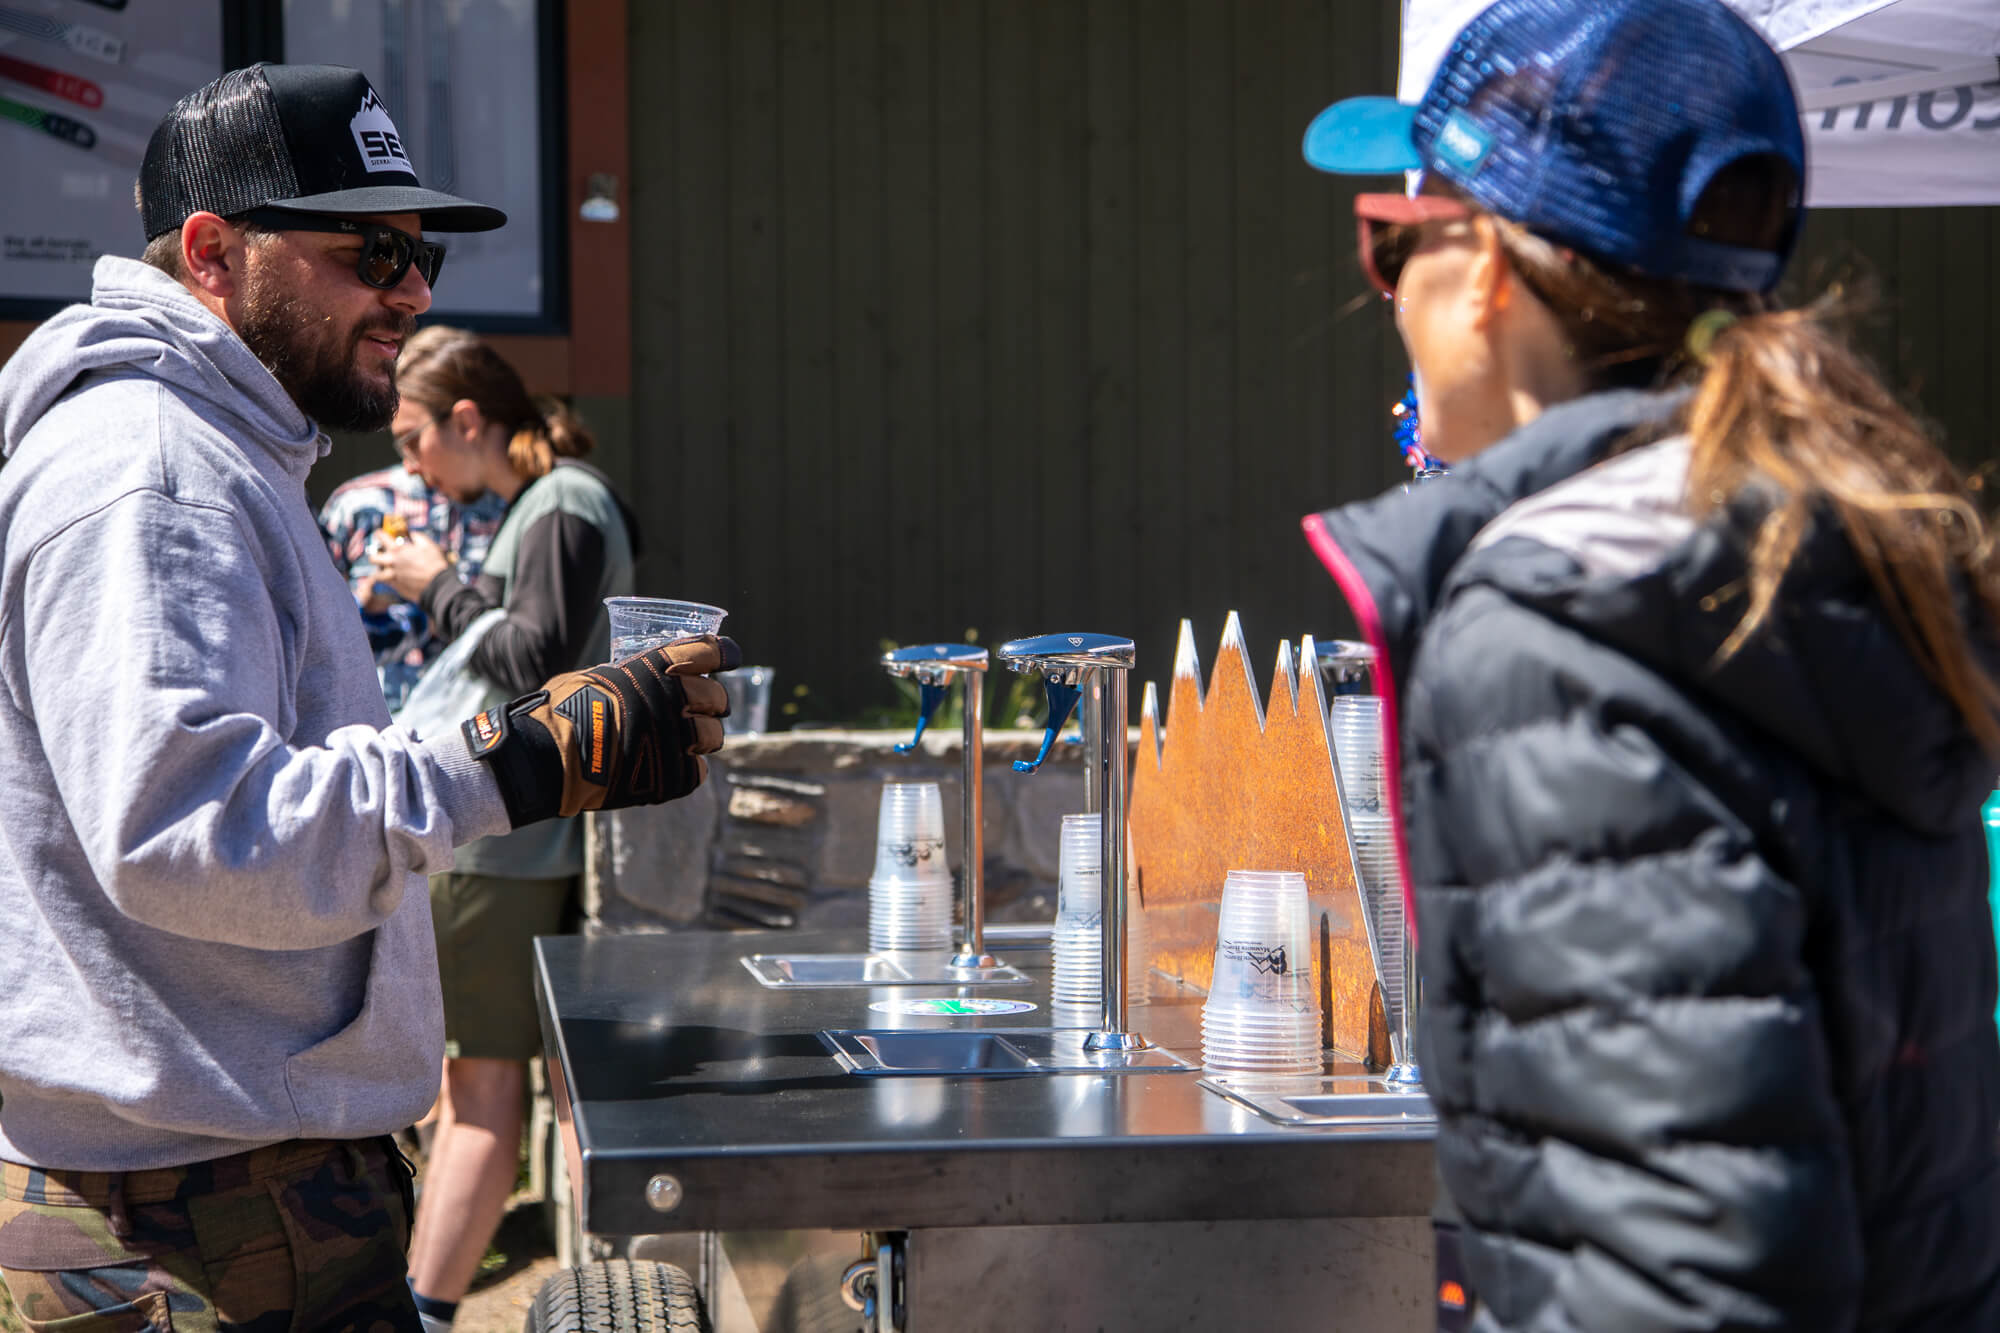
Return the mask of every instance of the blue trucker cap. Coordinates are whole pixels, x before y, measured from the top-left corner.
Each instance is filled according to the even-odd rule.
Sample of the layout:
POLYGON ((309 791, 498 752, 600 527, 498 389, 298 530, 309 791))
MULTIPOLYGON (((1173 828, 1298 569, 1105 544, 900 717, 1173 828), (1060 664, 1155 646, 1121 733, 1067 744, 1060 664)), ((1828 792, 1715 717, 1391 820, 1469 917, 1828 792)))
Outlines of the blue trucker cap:
POLYGON ((1746 156, 1771 155, 1788 163, 1800 188, 1805 178, 1805 144, 1795 95, 1780 56, 1755 29, 1719 0, 1498 0, 1460 31, 1421 101, 1413 107, 1382 96, 1345 100, 1318 114, 1304 135, 1305 160, 1321 170, 1343 174, 1434 173, 1486 209, 1558 242, 1642 274, 1735 291, 1767 291, 1777 283, 1796 238, 1796 221, 1777 252, 1721 244, 1689 234, 1689 220, 1704 189, 1722 168, 1746 156))

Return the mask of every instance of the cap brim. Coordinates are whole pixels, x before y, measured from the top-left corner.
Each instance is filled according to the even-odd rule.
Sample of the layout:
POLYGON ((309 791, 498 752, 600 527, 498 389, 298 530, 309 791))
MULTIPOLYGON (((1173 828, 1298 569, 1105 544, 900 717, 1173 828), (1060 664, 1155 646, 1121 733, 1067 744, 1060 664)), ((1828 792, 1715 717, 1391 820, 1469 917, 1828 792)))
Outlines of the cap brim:
POLYGON ((481 232, 500 228, 508 221, 502 210, 417 186, 380 186, 339 191, 288 199, 269 200, 264 207, 310 213, 352 215, 421 214, 423 230, 441 232, 481 232))
POLYGON ((1364 97, 1344 100, 1325 109, 1314 118, 1304 135, 1303 152, 1307 163, 1330 174, 1387 175, 1420 168, 1424 165, 1412 139, 1416 108, 1387 97, 1364 97))

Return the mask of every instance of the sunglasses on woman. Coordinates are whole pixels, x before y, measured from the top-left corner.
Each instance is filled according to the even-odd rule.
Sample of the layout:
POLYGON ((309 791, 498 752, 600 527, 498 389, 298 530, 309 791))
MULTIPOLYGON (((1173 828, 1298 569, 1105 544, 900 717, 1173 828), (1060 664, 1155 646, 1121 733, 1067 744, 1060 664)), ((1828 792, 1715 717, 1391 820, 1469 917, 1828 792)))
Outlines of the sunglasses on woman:
POLYGON ((445 247, 385 225, 330 215, 295 213, 283 210, 263 208, 241 215, 241 219, 271 231, 305 231, 357 236, 363 243, 356 264, 356 275, 364 284, 382 290, 394 290, 414 264, 428 286, 435 287, 445 256, 445 247))
POLYGON ((1365 275, 1384 296, 1393 296, 1404 267, 1421 243, 1423 222, 1462 220, 1473 215, 1469 205, 1444 196, 1364 193, 1355 198, 1360 263, 1365 275))

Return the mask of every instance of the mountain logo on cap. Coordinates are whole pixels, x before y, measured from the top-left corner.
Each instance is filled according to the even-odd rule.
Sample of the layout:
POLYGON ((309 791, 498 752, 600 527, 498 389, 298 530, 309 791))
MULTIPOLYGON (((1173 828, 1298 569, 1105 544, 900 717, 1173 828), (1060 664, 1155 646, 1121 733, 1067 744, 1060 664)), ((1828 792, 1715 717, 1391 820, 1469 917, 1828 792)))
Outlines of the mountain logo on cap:
POLYGON ((366 92, 350 125, 365 167, 370 172, 385 171, 415 175, 414 167, 404 148, 401 136, 371 86, 366 92))

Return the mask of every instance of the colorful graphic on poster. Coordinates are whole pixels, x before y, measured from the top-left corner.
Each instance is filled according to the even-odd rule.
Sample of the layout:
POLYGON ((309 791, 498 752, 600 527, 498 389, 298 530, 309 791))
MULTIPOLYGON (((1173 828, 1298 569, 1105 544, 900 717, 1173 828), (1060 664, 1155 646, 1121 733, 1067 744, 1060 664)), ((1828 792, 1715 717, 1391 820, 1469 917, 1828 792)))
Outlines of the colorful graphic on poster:
POLYGON ((92 264, 103 253, 137 256, 144 242, 132 189, 149 134, 176 99, 221 73, 222 6, 219 0, 136 0, 115 4, 57 0, 0 0, 0 156, 12 188, 0 192, 0 300, 47 302, 88 299, 92 264))
POLYGON ((510 221, 497 232, 444 235, 449 258, 433 306, 434 315, 539 316, 543 311, 542 180, 551 165, 542 160, 537 0, 284 0, 284 39, 288 61, 342 64, 363 70, 379 95, 423 184, 500 208, 510 221))

